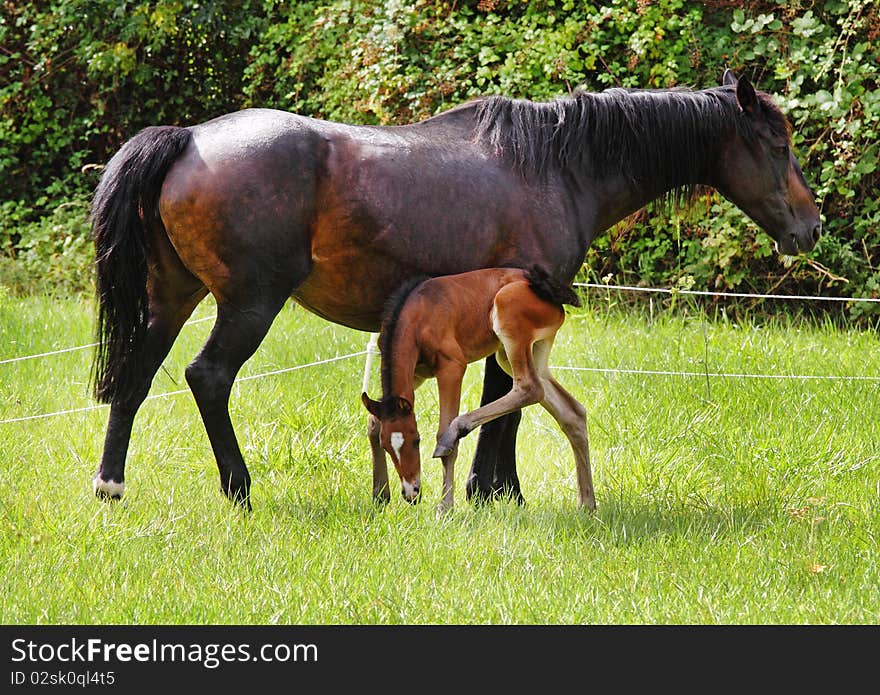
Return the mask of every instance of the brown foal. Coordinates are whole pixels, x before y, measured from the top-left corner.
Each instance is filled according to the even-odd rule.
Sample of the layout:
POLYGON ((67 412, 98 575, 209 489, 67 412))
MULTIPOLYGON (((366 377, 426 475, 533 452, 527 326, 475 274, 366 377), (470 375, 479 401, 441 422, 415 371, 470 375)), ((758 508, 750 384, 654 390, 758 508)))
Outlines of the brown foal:
POLYGON ((432 456, 441 458, 444 468, 441 511, 453 508, 454 468, 459 439, 486 422, 538 402, 555 418, 574 451, 580 505, 595 510, 584 407, 549 374, 548 359, 555 335, 565 319, 562 304, 580 305, 574 291, 536 267, 527 271, 514 268, 493 268, 405 283, 388 301, 379 340, 382 363, 383 400, 374 402, 365 392, 361 398, 370 415, 368 429, 373 459, 373 494, 378 500, 389 501, 389 493, 385 452, 389 455, 401 479, 403 497, 410 502, 418 502, 420 487, 420 439, 413 407, 415 389, 429 376, 437 379, 440 411, 437 444, 432 456), (459 415, 461 385, 468 364, 494 354, 504 370, 513 377, 513 388, 505 395, 470 412, 459 415))

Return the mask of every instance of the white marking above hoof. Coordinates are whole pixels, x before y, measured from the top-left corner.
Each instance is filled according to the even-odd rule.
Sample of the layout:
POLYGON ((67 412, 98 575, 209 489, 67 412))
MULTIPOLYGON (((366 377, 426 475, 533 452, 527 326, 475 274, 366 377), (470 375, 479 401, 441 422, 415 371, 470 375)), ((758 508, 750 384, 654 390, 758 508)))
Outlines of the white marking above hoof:
POLYGON ((96 496, 112 499, 121 499, 124 493, 125 487, 124 482, 107 481, 102 478, 97 473, 93 480, 93 489, 96 496))

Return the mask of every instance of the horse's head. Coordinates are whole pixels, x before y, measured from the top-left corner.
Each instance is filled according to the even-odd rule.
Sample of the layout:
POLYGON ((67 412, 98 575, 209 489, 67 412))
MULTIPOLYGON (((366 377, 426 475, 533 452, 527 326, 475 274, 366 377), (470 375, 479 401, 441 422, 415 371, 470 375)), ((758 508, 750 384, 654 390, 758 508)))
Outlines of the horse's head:
POLYGON ((414 503, 419 502, 420 486, 420 438, 412 403, 405 398, 394 396, 387 397, 380 401, 371 400, 366 393, 362 393, 362 402, 370 414, 377 418, 380 424, 380 443, 391 459, 400 477, 402 486, 402 495, 407 502, 414 503))
POLYGON ((728 70, 724 72, 723 85, 733 87, 739 110, 739 117, 743 119, 732 138, 722 145, 716 188, 750 217, 776 241, 778 252, 790 255, 810 251, 818 241, 821 231, 820 215, 812 193, 791 150, 788 121, 766 94, 757 92, 746 78, 738 79, 728 70))

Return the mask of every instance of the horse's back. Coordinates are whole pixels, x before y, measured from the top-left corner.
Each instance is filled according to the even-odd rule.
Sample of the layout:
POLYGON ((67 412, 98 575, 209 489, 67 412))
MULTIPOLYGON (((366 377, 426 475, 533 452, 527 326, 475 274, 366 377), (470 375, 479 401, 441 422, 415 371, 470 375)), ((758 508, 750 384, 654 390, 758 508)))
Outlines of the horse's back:
POLYGON ((392 127, 347 125, 269 109, 247 109, 191 127, 191 143, 167 173, 160 200, 160 213, 168 236, 184 265, 219 299, 230 298, 248 285, 264 284, 274 293, 284 293, 315 313, 337 323, 365 330, 376 330, 384 302, 401 277, 416 274, 443 275, 487 266, 514 265, 543 257, 549 267, 574 266, 579 242, 559 187, 527 183, 474 138, 472 108, 462 107, 419 123, 392 127))

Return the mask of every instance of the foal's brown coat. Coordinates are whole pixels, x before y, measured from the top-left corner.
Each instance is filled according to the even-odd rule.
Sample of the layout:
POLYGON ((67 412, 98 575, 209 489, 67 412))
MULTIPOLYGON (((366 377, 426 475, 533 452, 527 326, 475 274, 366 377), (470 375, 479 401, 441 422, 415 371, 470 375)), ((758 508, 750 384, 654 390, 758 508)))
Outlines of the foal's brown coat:
POLYGON ((419 434, 413 409, 414 391, 427 377, 437 377, 440 408, 438 442, 433 455, 441 458, 444 466, 442 509, 453 508, 454 468, 459 439, 484 423, 526 406, 539 402, 554 417, 569 440, 574 453, 580 505, 595 509, 584 407, 549 374, 548 359, 553 340, 564 319, 562 303, 579 304, 572 290, 555 282, 538 269, 495 268, 425 280, 410 292, 396 320, 386 316, 382 344, 383 401, 372 401, 365 392, 361 397, 370 414, 369 434, 374 464, 373 493, 379 498, 388 499, 388 484, 385 451, 389 454, 401 478, 403 497, 412 503, 418 499, 420 484, 419 434), (494 353, 503 369, 513 377, 513 387, 506 395, 473 411, 459 415, 461 384, 467 365, 494 353))

